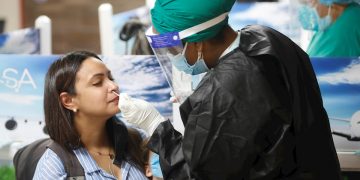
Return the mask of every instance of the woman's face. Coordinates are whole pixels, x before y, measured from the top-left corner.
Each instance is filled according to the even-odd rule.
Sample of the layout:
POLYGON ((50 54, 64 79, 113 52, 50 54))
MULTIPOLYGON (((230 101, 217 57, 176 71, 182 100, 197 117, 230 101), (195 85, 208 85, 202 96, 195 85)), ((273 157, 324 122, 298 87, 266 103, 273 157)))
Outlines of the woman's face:
POLYGON ((75 84, 76 94, 74 100, 77 106, 78 113, 80 113, 88 117, 101 117, 108 118, 114 115, 119 112, 118 105, 119 97, 112 92, 114 91, 118 93, 119 89, 117 84, 113 80, 111 73, 104 63, 96 58, 90 57, 84 61, 81 65, 79 70, 76 75, 76 80, 75 84))

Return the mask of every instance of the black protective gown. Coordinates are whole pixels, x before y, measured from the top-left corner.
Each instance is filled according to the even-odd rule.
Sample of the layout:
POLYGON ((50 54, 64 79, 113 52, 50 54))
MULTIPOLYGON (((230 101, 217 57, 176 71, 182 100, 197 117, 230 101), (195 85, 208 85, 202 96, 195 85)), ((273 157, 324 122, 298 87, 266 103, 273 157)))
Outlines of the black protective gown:
POLYGON ((185 126, 184 137, 174 129, 168 120, 160 124, 150 139, 148 146, 160 155, 160 162, 163 173, 165 179, 212 179, 216 180, 235 179, 308 179, 325 180, 340 179, 340 168, 330 129, 327 113, 323 107, 321 95, 312 66, 306 53, 288 38, 275 30, 265 27, 256 25, 247 27, 241 30, 241 38, 239 47, 219 60, 219 64, 207 73, 195 91, 180 107, 181 117, 185 126))

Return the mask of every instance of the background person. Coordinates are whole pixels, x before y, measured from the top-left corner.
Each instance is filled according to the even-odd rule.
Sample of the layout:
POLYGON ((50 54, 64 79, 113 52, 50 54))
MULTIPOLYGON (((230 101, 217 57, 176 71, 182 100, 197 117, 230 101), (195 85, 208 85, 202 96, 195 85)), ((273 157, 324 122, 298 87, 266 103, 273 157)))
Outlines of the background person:
MULTIPOLYGON (((195 75, 203 72, 207 72, 194 92, 180 106, 181 117, 185 127, 183 136, 174 129, 170 121, 165 121, 150 103, 121 94, 119 108, 127 121, 138 125, 152 135, 148 144, 151 150, 159 154, 164 179, 341 179, 339 163, 333 142, 328 118, 323 106, 321 96, 314 72, 307 54, 287 37, 272 29, 258 25, 248 26, 237 32, 229 26, 227 16, 217 23, 212 22, 231 10, 234 0, 220 0, 209 3, 205 0, 157 0, 151 12, 154 29, 164 37, 170 32, 193 32, 183 40, 185 47, 176 55, 168 57, 175 67, 182 71, 195 75), (211 26, 204 29, 205 24, 211 26)), ((162 48, 154 53, 163 53, 167 50, 162 48)), ((158 54, 158 58, 167 58, 162 54, 158 54)))
POLYGON ((360 15, 360 0, 310 0, 307 5, 305 5, 300 13, 300 22, 305 29, 316 31, 310 42, 307 51, 310 57, 356 57, 360 56, 360 25, 359 21, 360 15))
MULTIPOLYGON (((144 174, 145 163, 142 157, 141 143, 132 137, 137 135, 133 133, 129 133, 125 125, 114 116, 119 112, 118 106, 119 98, 112 91, 119 92, 118 85, 114 82, 110 71, 96 54, 84 51, 75 51, 60 58, 51 65, 46 75, 44 94, 44 107, 46 127, 50 136, 54 141, 75 154, 84 169, 86 179, 148 179, 144 174)), ((65 179, 67 175, 61 160, 52 150, 47 149, 39 161, 34 175, 34 179, 65 179)))

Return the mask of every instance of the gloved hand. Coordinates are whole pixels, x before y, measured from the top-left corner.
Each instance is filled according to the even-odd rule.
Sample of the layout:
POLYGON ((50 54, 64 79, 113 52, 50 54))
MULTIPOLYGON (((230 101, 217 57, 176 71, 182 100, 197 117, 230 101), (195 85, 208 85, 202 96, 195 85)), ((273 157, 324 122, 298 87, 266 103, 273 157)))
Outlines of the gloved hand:
POLYGON ((125 120, 128 122, 136 125, 143 129, 150 135, 154 132, 157 127, 161 122, 165 121, 165 118, 157 111, 155 107, 148 102, 145 101, 140 99, 132 98, 125 93, 121 93, 119 98, 119 102, 118 106, 125 120))

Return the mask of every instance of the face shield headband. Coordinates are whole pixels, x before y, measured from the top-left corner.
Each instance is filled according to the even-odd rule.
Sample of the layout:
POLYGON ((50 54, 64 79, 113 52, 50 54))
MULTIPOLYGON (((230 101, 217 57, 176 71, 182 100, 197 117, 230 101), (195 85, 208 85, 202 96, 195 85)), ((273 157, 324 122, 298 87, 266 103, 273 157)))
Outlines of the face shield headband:
POLYGON ((198 68, 204 67, 205 62, 199 60, 193 65, 187 64, 186 59, 179 57, 184 57, 184 47, 185 43, 182 42, 182 40, 204 30, 205 30, 223 21, 228 15, 228 11, 210 20, 195 26, 189 28, 179 32, 172 32, 168 33, 160 34, 155 33, 153 27, 151 27, 147 30, 145 34, 162 69, 170 87, 172 88, 172 91, 178 102, 182 103, 188 96, 192 94, 191 79, 192 75, 195 70, 201 72, 206 70, 198 68), (204 63, 200 66, 196 65, 196 63, 204 63), (185 71, 180 71, 179 69, 183 70, 185 71))

